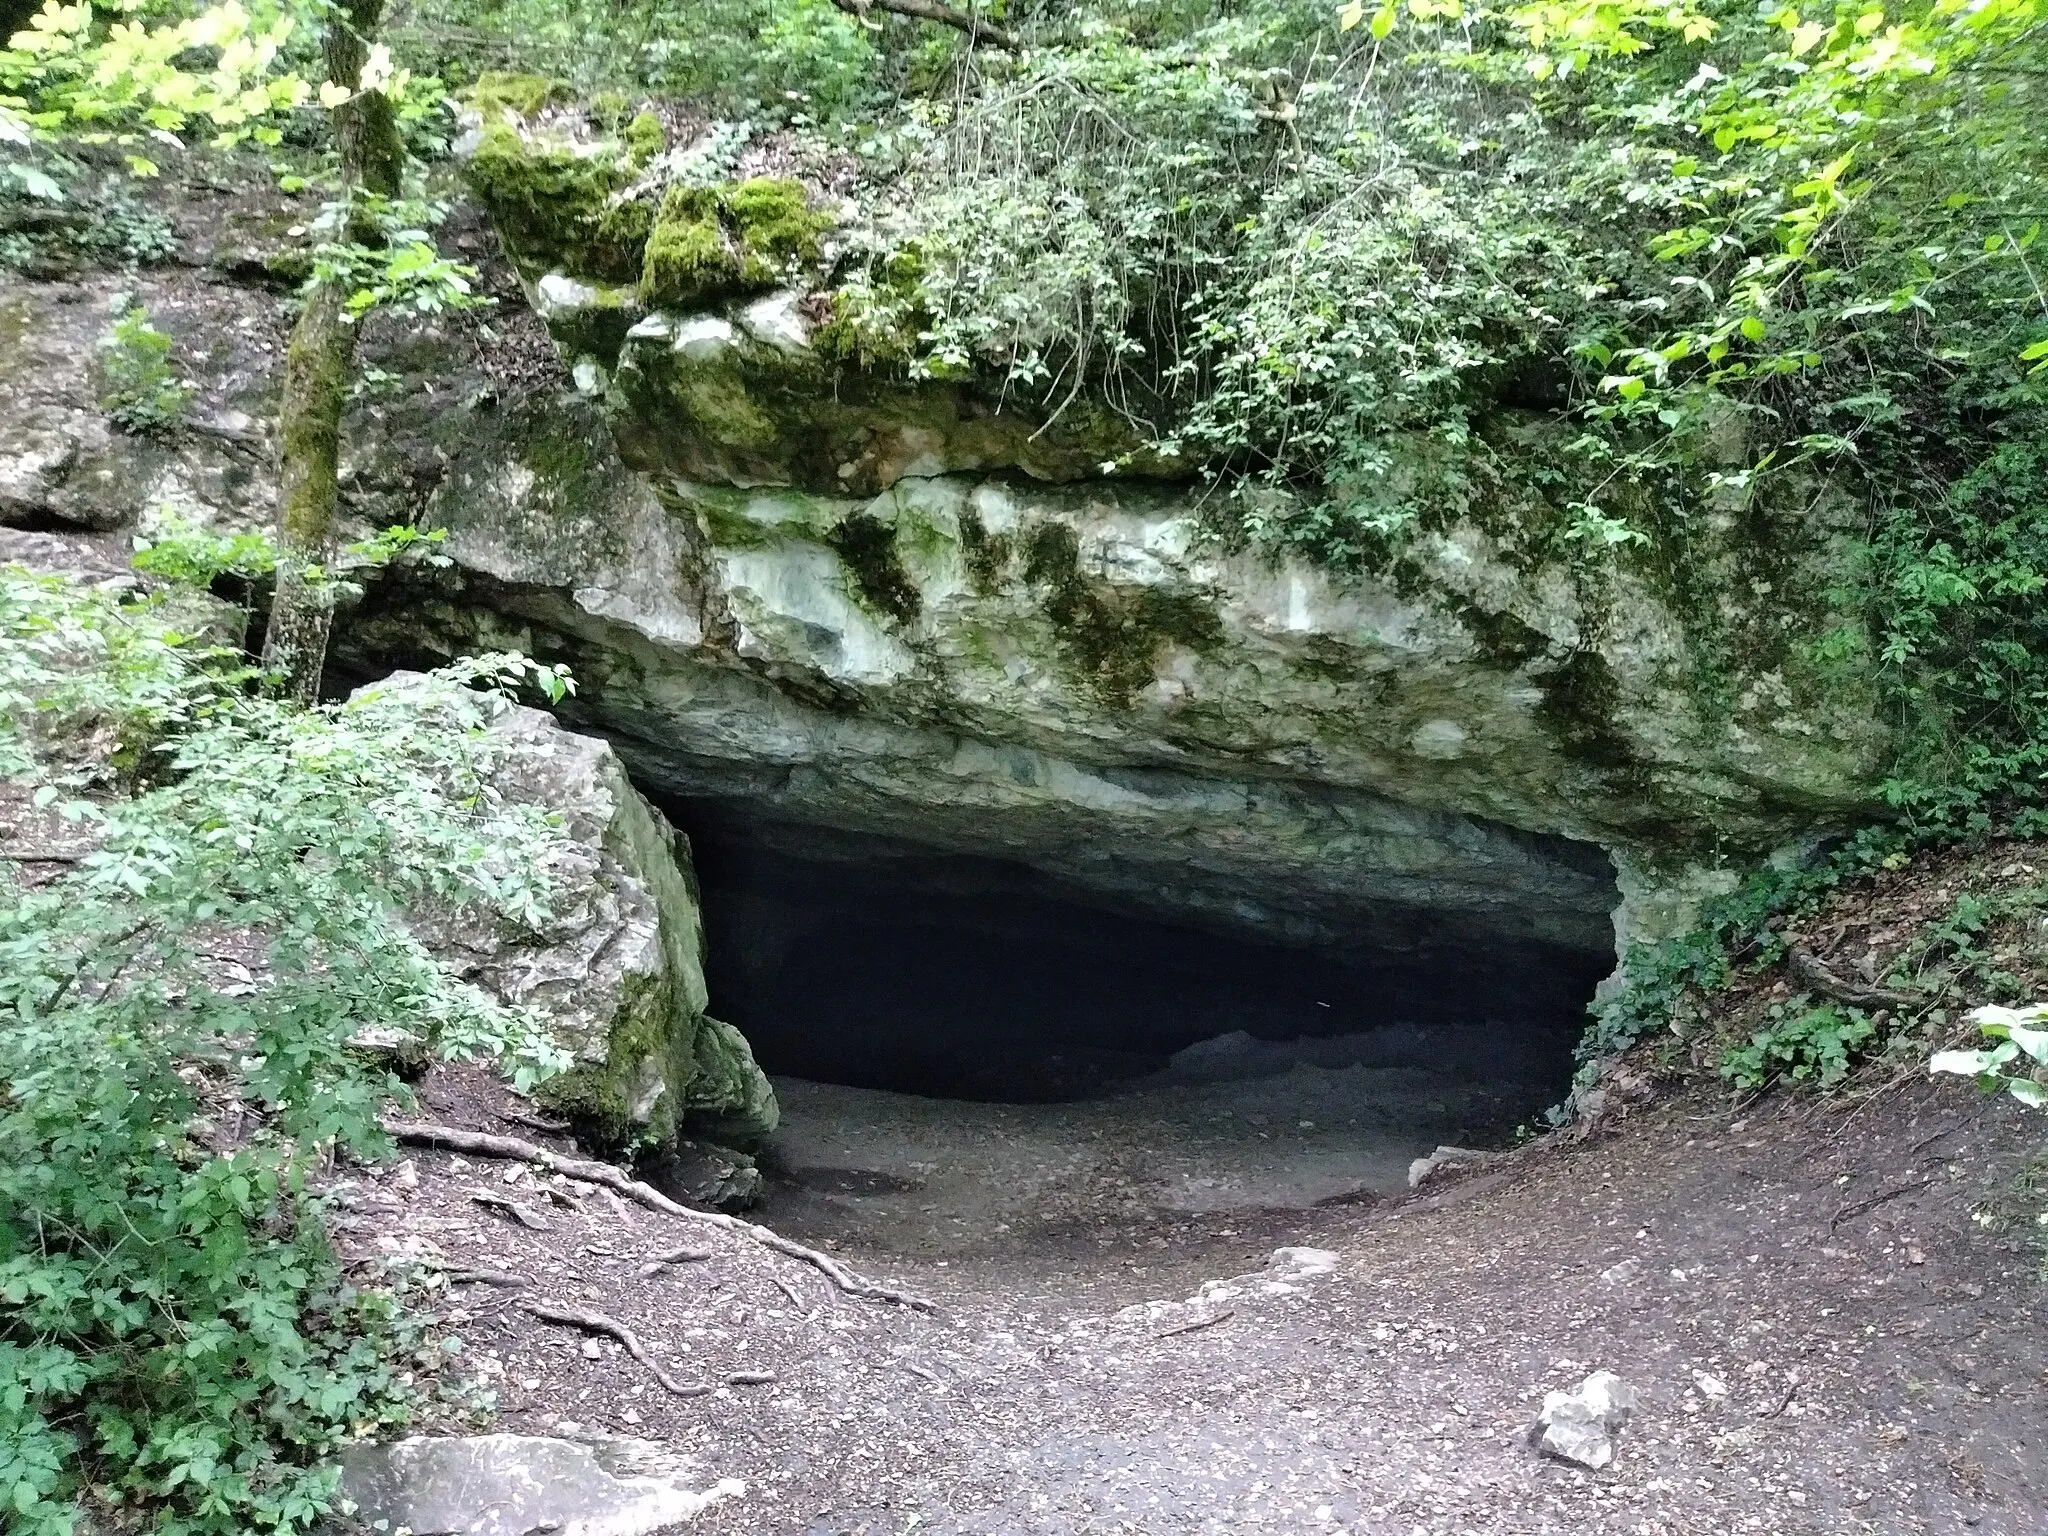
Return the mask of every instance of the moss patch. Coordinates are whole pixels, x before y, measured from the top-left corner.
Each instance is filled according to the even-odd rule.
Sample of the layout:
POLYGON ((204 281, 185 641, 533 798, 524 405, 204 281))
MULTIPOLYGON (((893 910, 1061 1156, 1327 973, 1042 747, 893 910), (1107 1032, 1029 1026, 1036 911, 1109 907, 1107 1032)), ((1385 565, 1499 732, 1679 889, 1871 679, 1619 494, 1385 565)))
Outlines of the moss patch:
POLYGON ((509 110, 523 118, 531 118, 549 104, 568 100, 570 92, 562 83, 535 74, 489 71, 479 76, 475 83, 461 94, 462 98, 488 116, 499 110, 509 110))
POLYGON ((966 512, 959 519, 962 556, 971 581, 978 595, 993 596, 1002 589, 1013 552, 1013 541, 1007 533, 991 533, 977 513, 966 512))
POLYGON ((1062 522, 1038 523, 1025 534, 1025 580, 1045 590, 1043 609, 1056 631, 1064 657, 1107 704, 1124 706, 1135 692, 1154 678, 1160 653, 1171 644, 1201 652, 1214 650, 1223 640, 1222 625, 1209 603, 1194 593, 1164 591, 1158 587, 1119 584, 1085 575, 1080 569, 1078 539, 1073 529, 1062 522))
POLYGON ((682 1014, 682 1002, 669 978, 642 977, 632 984, 606 1042, 604 1062, 581 1062, 536 1088, 535 1099, 545 1110, 568 1122, 577 1141, 593 1151, 620 1155, 672 1139, 696 1071, 695 1048, 699 1019, 682 1014), (644 1123, 635 1119, 633 1106, 659 1083, 661 1089, 644 1123))
POLYGON ((573 275, 610 283, 629 282, 637 275, 652 218, 642 206, 612 201, 628 180, 625 167, 611 155, 579 156, 565 149, 532 146, 502 122, 486 129, 464 175, 489 212, 511 255, 524 266, 559 266, 573 275))
POLYGON ((777 422, 752 398, 737 352, 728 348, 715 357, 706 359, 679 359, 667 391, 685 419, 710 440, 725 447, 757 451, 772 449, 781 438, 777 422))
POLYGON ((696 308, 738 285, 741 277, 741 261, 720 223, 717 195, 708 188, 679 186, 669 189, 647 241, 641 276, 641 299, 651 308, 686 310, 696 308))
POLYGON ((874 608, 906 624, 916 619, 921 611, 921 597, 897 553, 893 528, 870 514, 857 513, 847 517, 826 535, 826 539, 850 574, 863 600, 874 608))
POLYGON ((742 247, 746 279, 771 284, 793 267, 813 264, 819 259, 819 241, 831 224, 830 218, 809 211, 802 186, 793 180, 778 178, 755 178, 737 184, 725 195, 724 204, 742 247))
POLYGON ((660 118, 651 111, 641 111, 625 127, 622 137, 628 152, 635 162, 643 164, 660 155, 667 147, 667 131, 660 118))
POLYGON ((735 292, 774 286, 797 268, 818 261, 819 239, 831 220, 806 208, 802 185, 790 180, 759 178, 725 188, 677 186, 669 189, 647 244, 641 295, 650 308, 693 310, 735 292))

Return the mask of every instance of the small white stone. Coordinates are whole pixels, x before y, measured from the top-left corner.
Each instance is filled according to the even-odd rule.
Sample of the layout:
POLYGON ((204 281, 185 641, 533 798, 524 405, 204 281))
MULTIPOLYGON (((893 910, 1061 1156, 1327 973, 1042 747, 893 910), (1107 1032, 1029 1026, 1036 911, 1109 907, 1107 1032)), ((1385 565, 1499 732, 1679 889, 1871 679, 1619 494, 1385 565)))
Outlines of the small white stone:
POLYGON ((572 278, 560 271, 552 271, 541 278, 536 285, 536 308, 543 319, 553 318, 563 313, 582 308, 598 298, 598 290, 592 286, 572 278))
POLYGON ((784 351, 799 352, 809 349, 810 327, 798 307, 799 294, 793 290, 782 290, 751 303, 741 314, 741 324, 755 339, 784 351))
POLYGON ((714 359, 737 343, 738 333, 729 322, 714 316, 695 316, 682 321, 673 331, 672 350, 686 358, 698 361, 714 359))

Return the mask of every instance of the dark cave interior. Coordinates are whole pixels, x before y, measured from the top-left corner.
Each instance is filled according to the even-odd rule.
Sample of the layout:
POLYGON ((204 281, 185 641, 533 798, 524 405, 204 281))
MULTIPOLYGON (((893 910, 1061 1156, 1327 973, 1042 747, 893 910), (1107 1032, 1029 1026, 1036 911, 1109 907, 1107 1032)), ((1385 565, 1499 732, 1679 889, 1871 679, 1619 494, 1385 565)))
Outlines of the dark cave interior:
MULTIPOLYGON (((770 1074, 941 1098, 1019 1103, 1073 1100, 1113 1093, 1163 1069, 1196 1070, 1218 1037, 1300 1043, 1299 1055, 1324 1066, 1396 1066, 1511 1083, 1519 1115, 1556 1103, 1569 1083, 1586 1005, 1612 956, 1521 941, 1482 942, 1464 933, 1424 954, 1385 951, 1368 923, 1343 950, 1290 948, 1252 934, 1185 925, 1107 893, 1078 888, 1025 865, 914 846, 891 839, 759 819, 735 801, 676 800, 664 807, 690 838, 704 905, 712 1011, 744 1031, 770 1074)), ((1412 936, 1415 913, 1387 927, 1412 936)))

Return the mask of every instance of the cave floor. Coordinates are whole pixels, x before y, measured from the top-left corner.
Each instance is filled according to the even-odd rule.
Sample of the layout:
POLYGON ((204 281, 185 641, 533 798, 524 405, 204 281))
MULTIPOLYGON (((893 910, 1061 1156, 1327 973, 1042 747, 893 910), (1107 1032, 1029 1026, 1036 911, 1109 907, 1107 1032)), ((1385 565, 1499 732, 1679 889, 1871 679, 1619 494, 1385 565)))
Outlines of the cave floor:
MULTIPOLYGON (((937 1301, 933 1315, 840 1295, 814 1270, 739 1238, 617 1202, 604 1191, 490 1161, 423 1153, 348 1188, 337 1224, 345 1246, 514 1273, 527 1288, 451 1285, 440 1305, 467 1341, 462 1367, 496 1395, 496 1428, 531 1433, 610 1432, 664 1440, 748 1489, 692 1525, 707 1536, 948 1533, 1414 1533, 2043 1532, 2048 1519, 2048 1347, 2038 1241, 2013 1180, 2031 1147, 2024 1110, 1941 1085, 1891 1083, 1879 1114, 1854 1101, 1769 1101, 1739 1116, 1720 1095, 1682 1095, 1637 1106, 1582 1143, 1536 1145, 1475 1175, 1381 1203, 1142 1216, 1112 1184, 1075 1228, 1013 1247, 889 1248, 813 1233, 847 1264, 937 1301), (1617 1370, 1643 1394, 1613 1466, 1597 1474, 1537 1456, 1523 1433, 1542 1395, 1598 1368, 1617 1370), (704 1398, 672 1397, 614 1344, 539 1323, 517 1310, 523 1296, 600 1311, 631 1325, 674 1374, 715 1388, 704 1398), (1335 1263, 1321 1274, 1263 1270, 1276 1247, 1325 1248, 1335 1263), (532 1230, 475 1201, 478 1193, 517 1199, 543 1224, 532 1230), (710 1256, 643 1275, 654 1254, 681 1242, 710 1256), (1205 1280, 1252 1278, 1188 1305, 1205 1280), (1988 1226, 1978 1213, 2000 1208, 2022 1224, 1988 1226)), ((503 1094, 438 1073, 423 1095, 430 1115, 534 1137, 503 1094)))
POLYGON ((802 1241, 835 1240, 866 1252, 1011 1266, 1082 1259, 1143 1230, 1152 1249, 1233 1234, 1233 1218, 1285 1230, 1267 1218, 1334 1205, 1369 1203, 1407 1193, 1410 1162, 1442 1144, 1465 1146, 1482 1139, 1478 1129, 1506 1124, 1516 1085, 1400 1067, 1295 1063, 1285 1068, 1244 1077, 1187 1078, 1164 1072, 1099 1098, 1044 1104, 965 1103, 791 1079, 776 1080, 785 1122, 765 1161, 771 1186, 764 1219, 802 1241))

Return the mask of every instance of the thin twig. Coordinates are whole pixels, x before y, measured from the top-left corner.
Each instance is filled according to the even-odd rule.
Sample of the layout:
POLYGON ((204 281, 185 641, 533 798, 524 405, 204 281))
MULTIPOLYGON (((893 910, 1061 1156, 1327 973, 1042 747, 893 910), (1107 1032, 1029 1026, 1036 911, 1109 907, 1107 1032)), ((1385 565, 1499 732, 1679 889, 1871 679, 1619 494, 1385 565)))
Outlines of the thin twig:
POLYGON ((1842 1207, 1829 1221, 1828 1230, 1831 1235, 1835 1231, 1840 1222, 1869 1211, 1877 1206, 1901 1195, 1929 1187, 1937 1181, 1931 1179, 1925 1179, 1884 1191, 1873 1197, 1842 1207))
POLYGON ((629 1355, 651 1372, 665 1389, 680 1397, 691 1398, 710 1395, 714 1389, 710 1384, 680 1382, 668 1374, 654 1359, 631 1329, 606 1315, 563 1308, 540 1302, 523 1302, 520 1309, 542 1321, 608 1336, 620 1343, 629 1355))
POLYGON ((1767 1410, 1759 1410, 1757 1416, 1761 1418, 1774 1418, 1783 1414, 1789 1406, 1798 1389, 1799 1379, 1795 1374, 1790 1381, 1775 1406, 1767 1410))
POLYGON ((506 1289, 522 1289, 530 1283, 525 1277, 502 1271, 484 1269, 449 1270, 444 1277, 450 1285, 473 1284, 506 1289))
POLYGON ((1204 1329, 1220 1324, 1234 1315, 1234 1309, 1225 1309, 1214 1314, 1169 1328, 1154 1334, 1154 1339, 1163 1339, 1204 1329))
POLYGON ((938 1311, 930 1299, 861 1278, 831 1256, 781 1236, 770 1229, 720 1213, 701 1211, 686 1207, 611 1165, 559 1154, 520 1139, 428 1123, 385 1122, 384 1129, 396 1142, 524 1162, 613 1189, 637 1203, 671 1216, 716 1227, 742 1235, 767 1248, 813 1266, 846 1294, 928 1312, 938 1311))

